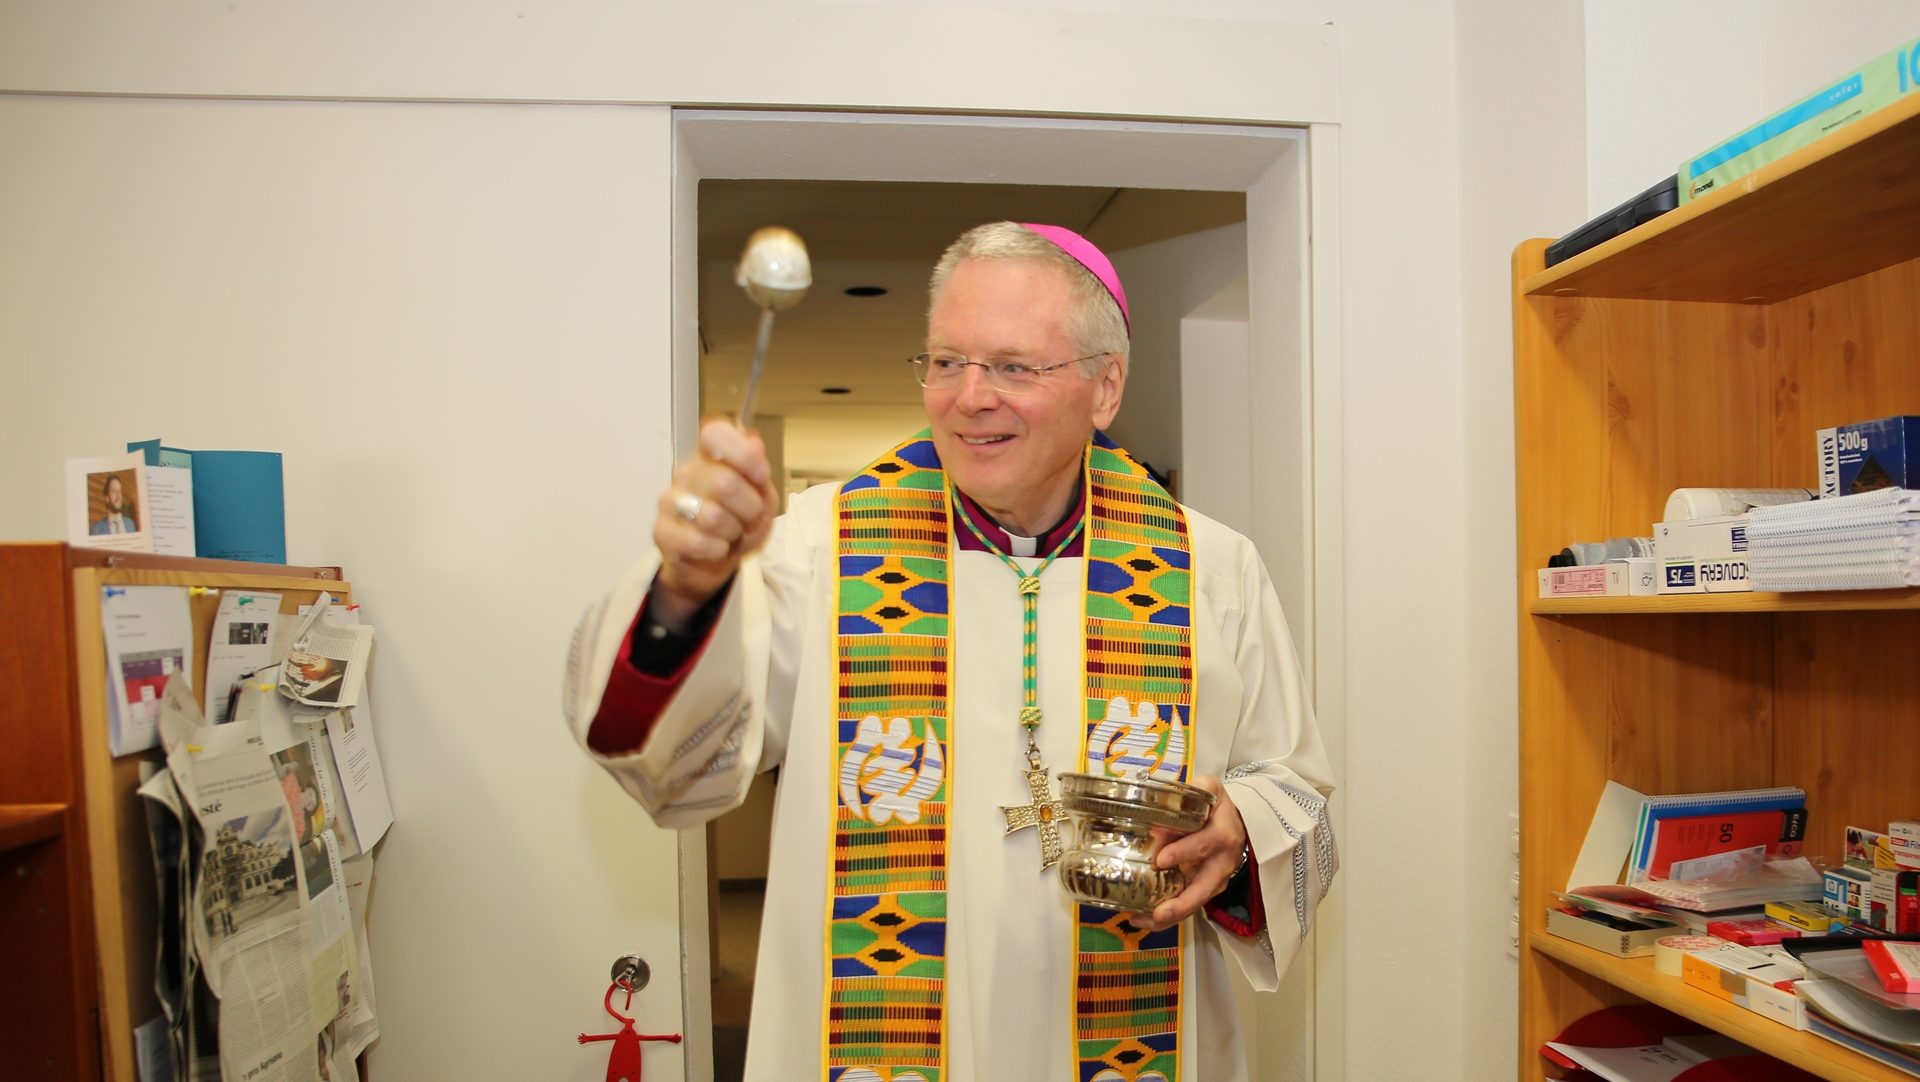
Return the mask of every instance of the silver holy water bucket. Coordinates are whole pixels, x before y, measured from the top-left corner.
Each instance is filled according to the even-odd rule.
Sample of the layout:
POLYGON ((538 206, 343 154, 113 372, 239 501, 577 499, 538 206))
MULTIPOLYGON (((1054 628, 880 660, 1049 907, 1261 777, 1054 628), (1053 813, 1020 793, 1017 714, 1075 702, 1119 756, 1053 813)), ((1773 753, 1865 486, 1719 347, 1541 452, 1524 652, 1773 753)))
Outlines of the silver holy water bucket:
POLYGON ((1157 824, 1181 833, 1196 831, 1206 822, 1216 798, 1212 793, 1183 783, 1110 777, 1081 773, 1060 774, 1063 802, 1073 821, 1072 839, 1058 865, 1061 882, 1071 897, 1079 902, 1125 912, 1150 912, 1161 902, 1177 895, 1186 885, 1180 869, 1153 867, 1159 849, 1150 829, 1157 824))

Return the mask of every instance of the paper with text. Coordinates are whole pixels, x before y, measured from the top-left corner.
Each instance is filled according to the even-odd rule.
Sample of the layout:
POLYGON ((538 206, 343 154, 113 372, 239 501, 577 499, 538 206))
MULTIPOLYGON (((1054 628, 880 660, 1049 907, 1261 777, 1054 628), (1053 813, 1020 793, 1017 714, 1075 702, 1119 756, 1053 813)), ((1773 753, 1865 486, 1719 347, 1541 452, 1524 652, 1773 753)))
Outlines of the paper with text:
POLYGON ((101 605, 110 688, 110 748, 116 757, 157 746, 156 725, 160 701, 170 680, 176 676, 189 685, 196 655, 187 589, 169 586, 109 586, 102 587, 101 605))

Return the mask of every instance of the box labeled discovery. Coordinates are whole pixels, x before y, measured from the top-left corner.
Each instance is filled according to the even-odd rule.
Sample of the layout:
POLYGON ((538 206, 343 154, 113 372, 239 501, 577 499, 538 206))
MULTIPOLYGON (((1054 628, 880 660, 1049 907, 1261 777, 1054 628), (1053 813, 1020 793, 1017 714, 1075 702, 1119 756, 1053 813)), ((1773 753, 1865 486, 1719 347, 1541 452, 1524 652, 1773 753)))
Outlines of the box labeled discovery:
POLYGON ((1657 593, 1664 594, 1749 592, 1753 589, 1745 556, 1706 558, 1687 557, 1672 559, 1662 558, 1662 577, 1657 593))

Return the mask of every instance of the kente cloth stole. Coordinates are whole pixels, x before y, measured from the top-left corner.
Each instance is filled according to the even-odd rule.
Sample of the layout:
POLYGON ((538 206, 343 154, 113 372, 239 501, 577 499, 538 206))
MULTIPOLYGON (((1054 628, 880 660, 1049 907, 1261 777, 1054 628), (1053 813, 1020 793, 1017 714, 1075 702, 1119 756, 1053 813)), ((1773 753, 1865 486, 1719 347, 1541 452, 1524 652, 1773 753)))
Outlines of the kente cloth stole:
MULTIPOLYGON (((826 1082, 942 1082, 946 1075, 946 882, 953 696, 949 591, 954 514, 934 445, 924 431, 868 466, 835 495, 837 575, 833 850, 830 858, 822 1069, 826 1082)), ((1187 780, 1194 687, 1191 617, 1192 571, 1187 523, 1177 503, 1104 434, 1097 433, 1086 457, 1087 525, 1084 592, 1083 717, 1049 722, 1080 725, 1082 771, 1187 780)), ((1183 924, 1159 933, 1142 933, 1113 911, 1080 905, 1073 945, 1074 1032, 1069 1036, 1075 1082, 1179 1082, 1183 924)), ((1023 772, 1019 718, 975 719, 970 739, 1005 741, 1009 776, 1023 772)), ((982 801, 967 829, 1001 835, 1003 823, 993 802, 982 801)), ((1053 871, 1035 872, 1035 900, 1066 900, 1053 871)), ((1006 674, 974 674, 972 679, 1014 679, 1006 674)))

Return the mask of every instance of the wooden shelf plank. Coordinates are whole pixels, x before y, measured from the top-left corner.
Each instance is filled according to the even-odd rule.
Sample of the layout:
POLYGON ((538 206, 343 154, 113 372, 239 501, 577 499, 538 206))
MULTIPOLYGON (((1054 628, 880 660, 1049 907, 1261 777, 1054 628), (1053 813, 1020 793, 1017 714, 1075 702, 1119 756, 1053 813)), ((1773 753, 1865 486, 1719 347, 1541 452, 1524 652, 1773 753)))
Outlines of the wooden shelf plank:
POLYGON ((1920 256, 1920 95, 1911 95, 1788 156, 1616 238, 1525 279, 1520 289, 1527 295, 1632 298, 1769 304, 1920 256))
POLYGON ((1782 593, 1759 592, 1575 598, 1542 598, 1529 600, 1526 611, 1535 615, 1649 614, 1674 613, 1781 613, 1920 610, 1920 589, 1782 593))
POLYGON ((1653 1003, 1713 1029, 1760 1051, 1832 1082, 1910 1082, 1913 1077, 1811 1033, 1795 1031, 1779 1023, 1685 984, 1681 978, 1657 972, 1651 958, 1619 959, 1544 932, 1534 932, 1529 939, 1531 950, 1592 976, 1649 1003, 1653 1003))
POLYGON ((0 806, 0 852, 6 852, 58 837, 63 833, 66 804, 7 804, 0 806))

